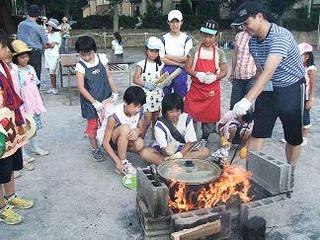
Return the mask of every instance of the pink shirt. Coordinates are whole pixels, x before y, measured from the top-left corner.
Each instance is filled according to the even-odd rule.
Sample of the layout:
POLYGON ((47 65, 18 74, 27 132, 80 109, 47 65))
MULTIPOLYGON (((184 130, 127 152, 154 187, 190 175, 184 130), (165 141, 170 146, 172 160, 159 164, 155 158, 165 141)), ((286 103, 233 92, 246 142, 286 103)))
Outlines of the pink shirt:
POLYGON ((250 36, 247 32, 243 31, 238 33, 237 34, 235 38, 235 44, 238 50, 236 62, 235 73, 234 77, 237 79, 244 79, 242 80, 250 79, 254 77, 256 73, 256 66, 254 60, 252 56, 249 52, 249 48, 248 44, 251 37, 250 36))
POLYGON ((45 110, 44 105, 37 86, 37 76, 35 71, 33 67, 29 65, 25 66, 27 67, 19 67, 18 69, 20 86, 21 90, 21 97, 24 102, 23 107, 25 112, 33 115, 34 113, 39 114, 46 111, 45 110))

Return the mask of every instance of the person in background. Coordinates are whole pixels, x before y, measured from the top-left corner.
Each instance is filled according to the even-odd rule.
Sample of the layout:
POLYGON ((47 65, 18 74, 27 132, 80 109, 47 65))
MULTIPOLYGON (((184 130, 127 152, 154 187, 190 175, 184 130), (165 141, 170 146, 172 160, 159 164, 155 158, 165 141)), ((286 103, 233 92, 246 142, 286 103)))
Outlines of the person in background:
POLYGON ((122 37, 119 32, 115 32, 112 37, 113 37, 113 39, 111 43, 114 54, 115 57, 119 57, 122 58, 123 56, 123 44, 122 37))
POLYGON ((47 34, 47 25, 46 25, 48 21, 48 18, 45 16, 44 15, 41 19, 41 25, 47 34))
POLYGON ((40 9, 38 5, 32 3, 28 10, 28 15, 27 19, 22 22, 18 25, 17 39, 25 42, 32 51, 30 54, 30 59, 29 63, 35 70, 39 81, 37 85, 40 89, 41 81, 42 59, 43 49, 49 48, 53 48, 53 45, 49 44, 44 30, 41 26, 36 23, 37 18, 40 14, 40 9))
POLYGON ((164 93, 165 95, 171 93, 172 91, 179 94, 180 96, 185 97, 187 90, 187 74, 184 69, 188 54, 193 45, 192 39, 189 35, 185 33, 180 31, 183 23, 183 18, 182 13, 178 10, 171 10, 168 15, 168 24, 170 28, 170 32, 160 37, 163 44, 160 54, 161 61, 164 62, 163 72, 167 72, 170 74, 178 68, 182 68, 182 72, 174 79, 170 85, 163 88, 164 93))
POLYGON ((59 51, 61 43, 61 39, 59 23, 56 19, 52 18, 51 17, 47 23, 48 38, 48 42, 53 45, 53 48, 47 49, 46 49, 44 53, 45 61, 45 67, 49 72, 51 84, 51 88, 45 93, 59 94, 56 86, 56 72, 58 65, 59 55, 59 51))
POLYGON ((68 22, 68 18, 67 17, 63 17, 62 20, 62 22, 60 26, 61 30, 62 40, 61 49, 61 53, 69 54, 70 40, 70 33, 71 27, 68 22))

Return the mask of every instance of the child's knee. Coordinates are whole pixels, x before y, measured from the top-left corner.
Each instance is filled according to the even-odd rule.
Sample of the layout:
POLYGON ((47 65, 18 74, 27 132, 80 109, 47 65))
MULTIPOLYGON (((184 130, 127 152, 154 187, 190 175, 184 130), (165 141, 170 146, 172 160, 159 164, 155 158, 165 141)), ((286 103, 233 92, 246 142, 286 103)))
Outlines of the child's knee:
POLYGON ((138 137, 134 142, 134 147, 137 152, 141 151, 144 147, 144 143, 142 139, 143 138, 138 137))
POLYGON ((118 128, 120 137, 121 136, 125 136, 127 137, 131 130, 130 126, 126 124, 122 124, 124 125, 120 125, 118 128))
POLYGON ((201 159, 203 159, 207 158, 210 154, 210 150, 209 149, 205 147, 201 147, 199 150, 199 154, 201 159))

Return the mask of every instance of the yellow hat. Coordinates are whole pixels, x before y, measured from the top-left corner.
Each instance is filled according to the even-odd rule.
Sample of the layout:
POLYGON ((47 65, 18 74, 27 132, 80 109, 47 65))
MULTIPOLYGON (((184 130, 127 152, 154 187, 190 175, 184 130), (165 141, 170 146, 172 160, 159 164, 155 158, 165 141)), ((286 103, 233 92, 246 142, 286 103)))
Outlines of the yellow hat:
POLYGON ((15 56, 19 54, 27 52, 31 52, 33 50, 29 48, 26 43, 20 40, 14 40, 11 44, 14 51, 13 56, 15 56))
POLYGON ((26 122, 25 127, 25 131, 28 139, 30 139, 35 135, 36 131, 36 123, 32 115, 28 114, 26 114, 25 119, 26 122))

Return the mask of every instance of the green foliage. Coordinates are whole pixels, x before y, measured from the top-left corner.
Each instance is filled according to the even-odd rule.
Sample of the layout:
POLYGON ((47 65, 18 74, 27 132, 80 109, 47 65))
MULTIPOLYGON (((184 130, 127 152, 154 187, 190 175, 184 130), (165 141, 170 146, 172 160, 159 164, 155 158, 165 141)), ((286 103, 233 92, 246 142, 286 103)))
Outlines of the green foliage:
POLYGON ((206 1, 202 1, 202 4, 200 1, 199 5, 198 14, 200 16, 205 16, 208 18, 212 19, 216 19, 216 20, 220 19, 220 4, 217 2, 216 1, 212 2, 206 1))
POLYGON ((142 22, 143 20, 142 27, 145 28, 156 28, 165 29, 168 27, 167 22, 167 18, 166 16, 162 16, 157 9, 152 1, 148 1, 147 4, 147 10, 145 14, 143 15, 142 22))
POLYGON ((312 12, 311 17, 312 18, 308 19, 308 10, 309 9, 305 8, 303 9, 299 9, 295 11, 295 17, 288 18, 284 19, 284 27, 290 30, 303 31, 310 31, 317 30, 318 24, 319 10, 312 12))
POLYGON ((136 24, 140 21, 138 21, 138 17, 123 16, 119 16, 119 26, 124 28, 127 29, 131 29, 135 28, 136 24))
POLYGON ((190 15, 194 12, 192 12, 192 8, 191 1, 189 0, 181 0, 180 4, 178 8, 184 15, 190 15))

